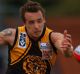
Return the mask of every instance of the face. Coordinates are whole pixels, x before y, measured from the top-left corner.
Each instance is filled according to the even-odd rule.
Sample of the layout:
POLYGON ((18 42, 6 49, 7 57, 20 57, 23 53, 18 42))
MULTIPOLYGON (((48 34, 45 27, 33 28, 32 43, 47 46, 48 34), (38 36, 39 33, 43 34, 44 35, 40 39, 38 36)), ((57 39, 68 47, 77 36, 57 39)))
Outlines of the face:
POLYGON ((30 13, 32 12, 26 12, 25 15, 25 23, 26 21, 25 25, 28 33, 31 38, 38 38, 42 33, 44 27, 45 19, 43 16, 42 12, 40 11, 36 12, 30 13))

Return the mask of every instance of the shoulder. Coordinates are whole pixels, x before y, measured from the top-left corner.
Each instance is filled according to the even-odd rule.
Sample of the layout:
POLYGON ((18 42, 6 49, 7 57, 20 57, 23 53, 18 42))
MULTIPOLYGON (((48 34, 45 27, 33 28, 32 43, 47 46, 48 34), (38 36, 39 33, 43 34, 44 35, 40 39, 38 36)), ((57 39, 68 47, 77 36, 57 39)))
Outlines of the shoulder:
POLYGON ((6 28, 8 29, 5 29, 0 32, 0 36, 4 37, 9 36, 10 36, 17 31, 15 30, 17 29, 10 28, 6 28))
POLYGON ((2 31, 0 33, 1 44, 6 44, 12 42, 12 41, 14 38, 16 33, 16 29, 10 28, 6 28, 8 29, 5 29, 2 31))
POLYGON ((61 37, 65 36, 61 33, 57 32, 52 32, 51 36, 53 37, 58 36, 56 37, 61 37))
POLYGON ((6 35, 4 36, 9 35, 11 34, 11 33, 16 31, 16 29, 12 28, 6 28, 8 29, 3 29, 5 30, 1 31, 1 34, 6 35))
POLYGON ((51 39, 54 43, 55 42, 58 40, 62 40, 64 37, 65 36, 61 33, 57 32, 52 32, 51 35, 51 39))

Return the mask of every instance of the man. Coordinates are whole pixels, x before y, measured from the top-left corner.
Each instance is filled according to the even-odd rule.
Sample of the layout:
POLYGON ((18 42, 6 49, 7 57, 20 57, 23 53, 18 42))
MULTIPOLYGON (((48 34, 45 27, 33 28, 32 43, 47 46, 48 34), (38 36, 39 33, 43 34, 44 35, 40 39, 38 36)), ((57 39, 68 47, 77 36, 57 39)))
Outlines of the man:
POLYGON ((0 33, 0 44, 8 44, 9 48, 9 62, 8 67, 7 74, 50 74, 51 66, 55 64, 56 56, 57 56, 57 52, 58 50, 62 52, 62 54, 66 54, 71 55, 72 51, 73 51, 71 42, 73 41, 71 41, 71 37, 68 33, 67 35, 67 31, 64 31, 64 34, 58 33, 51 30, 47 28, 45 22, 46 24, 45 14, 44 10, 39 3, 30 1, 28 2, 21 7, 21 16, 24 23, 24 26, 20 27, 19 27, 16 29, 9 28, 9 29, 4 30, 1 32, 0 33))

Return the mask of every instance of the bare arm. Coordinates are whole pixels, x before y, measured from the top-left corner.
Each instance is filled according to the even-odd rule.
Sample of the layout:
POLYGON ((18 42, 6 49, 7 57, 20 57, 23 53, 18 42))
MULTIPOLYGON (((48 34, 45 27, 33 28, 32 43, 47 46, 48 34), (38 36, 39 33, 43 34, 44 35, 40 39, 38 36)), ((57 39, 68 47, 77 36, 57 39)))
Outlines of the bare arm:
POLYGON ((53 43, 59 51, 60 49, 61 51, 61 44, 63 40, 63 36, 64 38, 63 34, 54 32, 54 33, 51 34, 51 39, 53 43))
POLYGON ((16 29, 13 29, 10 28, 6 29, 0 32, 0 45, 4 44, 8 44, 8 43, 12 45, 15 35, 16 31, 16 29))
POLYGON ((52 41, 55 45, 58 50, 60 50, 65 56, 66 53, 71 55, 71 54, 73 51, 72 44, 71 35, 70 35, 66 33, 67 34, 63 33, 65 34, 58 33, 54 33, 56 32, 52 33, 51 38, 52 41))

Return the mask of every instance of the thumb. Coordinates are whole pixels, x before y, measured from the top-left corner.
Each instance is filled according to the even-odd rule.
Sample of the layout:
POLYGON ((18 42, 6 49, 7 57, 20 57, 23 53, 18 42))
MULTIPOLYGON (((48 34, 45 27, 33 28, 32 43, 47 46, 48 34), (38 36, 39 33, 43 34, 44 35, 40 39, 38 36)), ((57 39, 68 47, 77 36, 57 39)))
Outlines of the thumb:
POLYGON ((64 36, 65 38, 67 34, 67 30, 64 30, 64 36))

